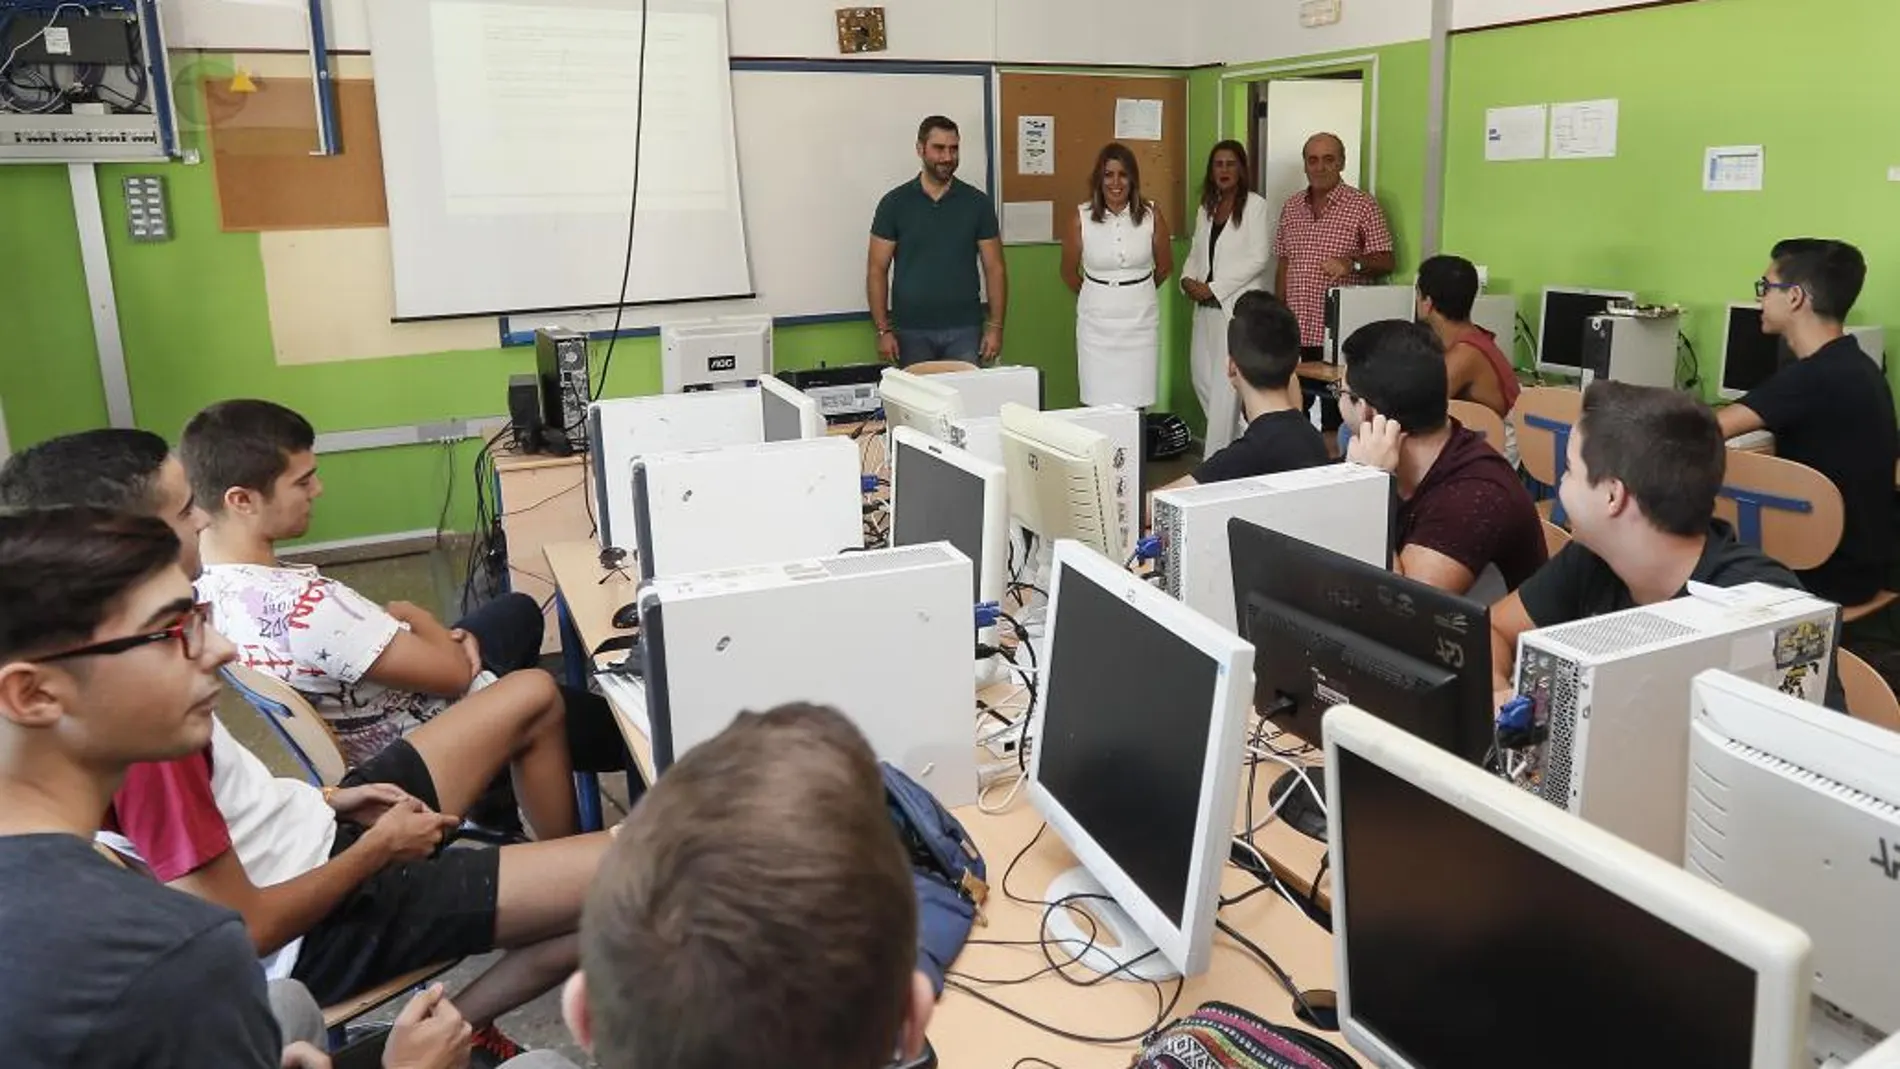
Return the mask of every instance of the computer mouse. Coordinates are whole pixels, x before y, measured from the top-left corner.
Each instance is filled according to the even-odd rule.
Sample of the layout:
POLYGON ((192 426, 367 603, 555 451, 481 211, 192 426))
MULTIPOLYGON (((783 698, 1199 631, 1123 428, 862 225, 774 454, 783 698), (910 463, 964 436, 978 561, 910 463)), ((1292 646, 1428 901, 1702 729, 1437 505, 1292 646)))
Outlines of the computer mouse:
POLYGON ((616 628, 624 630, 632 629, 639 626, 639 607, 637 602, 629 602, 615 611, 611 619, 612 625, 616 628))

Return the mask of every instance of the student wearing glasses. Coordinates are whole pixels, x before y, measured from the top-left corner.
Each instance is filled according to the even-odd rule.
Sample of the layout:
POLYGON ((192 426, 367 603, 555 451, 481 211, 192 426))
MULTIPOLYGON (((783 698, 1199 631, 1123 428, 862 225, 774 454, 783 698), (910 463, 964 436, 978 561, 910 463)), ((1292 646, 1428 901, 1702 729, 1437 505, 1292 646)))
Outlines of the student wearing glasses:
MULTIPOLYGON (((0 1039, 10 1067, 228 1066, 243 1069, 328 1069, 329 1058, 307 1043, 284 1044, 242 916, 163 886, 91 845, 110 801, 134 762, 178 759, 206 746, 214 733, 219 667, 231 660, 234 648, 210 629, 181 567, 178 537, 159 519, 89 507, 34 510, 0 509, 0 1039)), ((469 1028, 437 988, 405 1008, 384 1048, 384 1066, 455 1066, 467 1058, 469 1028)))
POLYGON ((1775 454, 1819 471, 1839 488, 1844 504, 1844 527, 1837 551, 1817 569, 1796 573, 1806 590, 1850 608, 1871 601, 1885 585, 1894 560, 1895 534, 1892 515, 1896 454, 1900 452, 1892 393, 1880 368, 1843 329, 1843 322, 1862 289, 1867 269, 1860 251, 1844 241, 1790 238, 1775 245, 1767 272, 1756 282, 1764 333, 1780 336, 1796 358, 1739 401, 1720 409, 1717 417, 1725 439, 1765 428, 1775 436, 1775 454))
MULTIPOLYGON (((130 757, 114 794, 108 829, 128 841, 159 881, 242 914, 254 961, 261 957, 271 978, 297 978, 325 1005, 407 971, 500 947, 512 950, 455 999, 474 1026, 476 1047, 501 1058, 519 1050, 493 1026, 493 1018, 553 985, 570 969, 581 895, 604 846, 604 836, 555 838, 574 824, 574 797, 559 716, 543 716, 526 749, 511 711, 524 696, 558 712, 560 696, 544 673, 514 673, 389 746, 351 771, 339 788, 321 790, 300 781, 277 778, 214 717, 208 714, 196 744, 178 753, 130 757), (511 758, 529 822, 548 841, 497 850, 436 852, 444 834, 511 758)), ((163 521, 181 585, 200 564, 193 547, 204 524, 162 439, 135 429, 102 429, 45 442, 11 458, 0 472, 0 506, 49 511, 79 504, 163 521)), ((106 661, 139 664, 150 655, 131 652, 173 634, 192 663, 223 650, 204 670, 215 692, 217 669, 232 659, 228 642, 204 626, 205 607, 187 605, 163 628, 145 628, 101 645, 66 641, 39 659, 43 666, 84 665, 89 677, 106 661)), ((40 584, 30 566, 0 561, 0 598, 11 576, 36 598, 57 598, 56 567, 40 584)), ((159 1059, 149 1064, 221 1064, 225 1062, 159 1059)), ((51 626, 42 641, 50 645, 64 632, 51 626)), ((110 690, 99 701, 125 696, 110 690)))

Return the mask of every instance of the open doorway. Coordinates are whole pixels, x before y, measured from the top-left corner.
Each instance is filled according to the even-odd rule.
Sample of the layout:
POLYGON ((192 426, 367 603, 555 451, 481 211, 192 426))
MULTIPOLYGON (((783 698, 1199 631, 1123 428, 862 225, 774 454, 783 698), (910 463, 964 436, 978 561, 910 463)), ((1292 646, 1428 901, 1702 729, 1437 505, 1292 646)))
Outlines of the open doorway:
POLYGON ((1357 69, 1317 75, 1273 78, 1250 83, 1250 149, 1256 164, 1256 189, 1277 212, 1290 196, 1306 187, 1302 150, 1307 139, 1317 132, 1337 133, 1346 149, 1344 182, 1364 189, 1364 125, 1367 112, 1366 89, 1363 72, 1357 69))

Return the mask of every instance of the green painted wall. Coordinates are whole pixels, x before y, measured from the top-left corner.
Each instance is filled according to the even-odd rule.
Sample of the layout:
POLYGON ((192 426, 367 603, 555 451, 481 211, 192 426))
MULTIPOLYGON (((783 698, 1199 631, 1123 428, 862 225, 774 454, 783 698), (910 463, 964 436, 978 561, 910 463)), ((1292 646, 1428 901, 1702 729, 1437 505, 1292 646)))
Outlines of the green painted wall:
POLYGON ((1524 315, 1535 323, 1540 287, 1556 284, 1634 289, 1644 301, 1683 304, 1708 397, 1723 338, 1726 302, 1749 300, 1775 240, 1792 236, 1832 236, 1855 242, 1868 257, 1870 279, 1850 322, 1900 325, 1900 226, 1895 226, 1900 187, 1887 182, 1887 168, 1900 162, 1900 126, 1894 119, 1900 73, 1890 54, 1900 15, 1894 0, 1828 0, 1824 17, 1791 17, 1788 0, 1726 0, 1611 13, 1590 18, 1456 36, 1451 45, 1445 247, 1489 266, 1492 279, 1518 295, 1524 315), (1618 155, 1613 159, 1487 163, 1483 160, 1484 111, 1494 106, 1610 98, 1620 99, 1618 155), (1706 146, 1760 144, 1766 147, 1766 187, 1761 193, 1702 193, 1700 171, 1706 146))
MULTIPOLYGON (((211 166, 101 166, 99 176, 128 372, 138 424, 173 438, 189 416, 208 403, 233 396, 261 396, 295 407, 323 431, 380 427, 502 413, 507 376, 531 370, 532 349, 495 349, 305 366, 279 366, 274 360, 258 237, 222 232, 211 166), (134 245, 125 236, 119 176, 133 171, 165 175, 176 238, 162 245, 134 245)), ((107 421, 65 167, 57 166, 0 167, 0 245, 13 269, 0 298, 0 396, 14 448, 107 421)), ((453 484, 447 526, 464 529, 473 521, 471 469, 477 446, 469 442, 453 447, 429 445, 331 455, 323 460, 327 491, 308 538, 323 541, 434 527, 453 484)), ((1073 297, 1060 280, 1056 246, 1009 248, 1011 304, 1004 359, 1040 367, 1051 408, 1077 404, 1073 297)), ((774 338, 779 367, 794 368, 875 359, 874 337, 867 322, 790 327, 774 338)), ((607 394, 618 397, 658 391, 657 338, 640 338, 617 344, 607 394)), ((1164 362, 1186 368, 1186 303, 1172 285, 1163 291, 1164 362)), ((187 132, 186 145, 203 148, 199 135, 187 132)))
MULTIPOLYGON (((1370 103, 1378 113, 1376 180, 1377 196, 1393 228, 1401 272, 1409 271, 1419 260, 1425 154, 1425 97, 1429 56, 1424 41, 1373 49, 1286 59, 1266 63, 1194 70, 1189 76, 1189 135, 1188 139, 1190 198, 1196 197, 1207 155, 1217 141, 1230 137, 1249 142, 1248 89, 1250 81, 1304 75, 1365 65, 1357 57, 1377 55, 1380 72, 1378 99, 1370 103)), ((1178 300, 1164 353, 1172 357, 1167 369, 1167 388, 1175 402, 1170 409, 1184 416, 1199 434, 1205 422, 1195 402, 1188 360, 1190 317, 1184 300, 1178 300)), ((1192 226, 1191 220, 1180 225, 1183 230, 1192 226)), ((1185 258, 1186 242, 1178 255, 1185 258)))
POLYGON ((1215 140, 1226 137, 1249 140, 1248 83, 1255 80, 1304 76, 1369 67, 1366 56, 1377 56, 1379 92, 1370 105, 1376 112, 1376 123, 1366 124, 1366 139, 1376 147, 1376 194, 1394 234, 1400 276, 1410 272, 1421 258, 1429 53, 1427 42, 1419 41, 1381 47, 1299 57, 1195 73, 1195 85, 1205 84, 1210 104, 1221 104, 1220 118, 1191 149, 1198 169, 1215 140))

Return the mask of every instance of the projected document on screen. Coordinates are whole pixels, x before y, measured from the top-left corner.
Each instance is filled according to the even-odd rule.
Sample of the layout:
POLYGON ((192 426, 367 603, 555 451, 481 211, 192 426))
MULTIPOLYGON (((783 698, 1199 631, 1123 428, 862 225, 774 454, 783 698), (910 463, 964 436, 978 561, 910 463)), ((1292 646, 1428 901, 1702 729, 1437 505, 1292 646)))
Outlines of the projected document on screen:
POLYGON ((748 295, 751 289, 737 171, 724 4, 713 0, 650 0, 646 9, 645 79, 640 78, 642 16, 640 0, 371 0, 369 7, 399 318, 612 305, 619 293, 636 145, 639 149, 639 206, 626 297, 629 304, 748 295))

